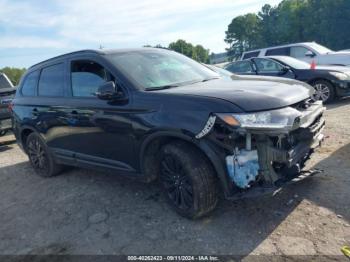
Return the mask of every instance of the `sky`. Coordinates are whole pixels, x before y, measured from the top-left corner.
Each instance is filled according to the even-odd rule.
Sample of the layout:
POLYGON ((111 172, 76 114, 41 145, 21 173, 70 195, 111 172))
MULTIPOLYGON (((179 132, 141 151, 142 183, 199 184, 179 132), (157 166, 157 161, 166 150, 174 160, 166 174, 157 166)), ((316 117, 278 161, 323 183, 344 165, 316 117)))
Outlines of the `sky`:
POLYGON ((226 28, 234 17, 251 12, 258 12, 264 4, 277 5, 281 0, 157 0, 5 0, 0 0, 0 68, 5 66, 18 67, 26 67, 54 56, 81 49, 115 48, 141 47, 148 44, 153 45, 160 44, 165 46, 178 39, 183 39, 194 44, 200 44, 216 53, 224 52, 227 45, 224 41, 226 28))

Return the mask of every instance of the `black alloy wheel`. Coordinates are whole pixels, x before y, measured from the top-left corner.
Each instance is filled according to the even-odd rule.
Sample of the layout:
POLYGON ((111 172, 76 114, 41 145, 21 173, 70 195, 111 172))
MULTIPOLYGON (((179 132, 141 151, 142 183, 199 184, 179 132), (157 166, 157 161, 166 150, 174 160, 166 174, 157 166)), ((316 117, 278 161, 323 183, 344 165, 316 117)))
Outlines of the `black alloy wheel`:
POLYGON ((186 210, 190 209, 193 205, 193 193, 192 184, 189 177, 185 173, 180 163, 174 156, 170 155, 165 155, 161 162, 161 173, 163 184, 168 194, 169 199, 174 203, 172 204, 181 209, 186 210))
POLYGON ((26 141, 26 151, 28 155, 31 164, 37 174, 43 177, 50 177, 59 174, 63 167, 62 165, 57 164, 51 153, 49 149, 45 143, 39 135, 35 133, 31 133, 28 137, 26 141))

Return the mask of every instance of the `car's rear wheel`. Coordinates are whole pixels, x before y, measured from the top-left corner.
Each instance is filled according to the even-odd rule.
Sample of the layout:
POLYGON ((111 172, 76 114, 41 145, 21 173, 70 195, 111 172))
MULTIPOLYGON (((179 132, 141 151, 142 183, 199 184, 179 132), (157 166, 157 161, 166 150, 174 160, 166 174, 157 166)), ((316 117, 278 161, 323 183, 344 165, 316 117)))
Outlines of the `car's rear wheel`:
POLYGON ((57 164, 49 149, 45 143, 39 135, 35 133, 31 133, 28 137, 26 141, 26 151, 28 155, 31 164, 37 174, 43 177, 50 177, 59 174, 62 169, 62 165, 57 164))
POLYGON ((0 132, 0 136, 5 136, 7 132, 7 130, 1 130, 0 132))
POLYGON ((194 219, 202 216, 213 210, 217 203, 218 198, 216 178, 214 170, 202 153, 192 146, 184 142, 175 142, 166 145, 161 149, 160 168, 160 179, 162 183, 165 195, 171 206, 181 215, 185 217, 194 219))
POLYGON ((335 97, 335 93, 333 85, 329 82, 325 80, 318 80, 313 83, 313 86, 315 90, 313 97, 314 100, 320 100, 324 102, 322 103, 327 103, 331 102, 334 98, 335 97))

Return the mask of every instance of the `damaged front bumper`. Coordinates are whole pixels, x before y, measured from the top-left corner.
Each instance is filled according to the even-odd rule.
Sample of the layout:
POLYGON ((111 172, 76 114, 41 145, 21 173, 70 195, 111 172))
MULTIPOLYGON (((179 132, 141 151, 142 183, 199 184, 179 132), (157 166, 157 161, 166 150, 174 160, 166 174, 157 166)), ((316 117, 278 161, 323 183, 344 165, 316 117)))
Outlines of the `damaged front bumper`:
POLYGON ((233 191, 230 198, 236 198, 246 194, 253 194, 276 190, 282 186, 291 182, 296 181, 298 177, 308 177, 304 174, 313 174, 316 172, 307 172, 303 169, 306 162, 317 147, 320 146, 324 138, 322 131, 325 125, 325 121, 323 115, 325 109, 321 102, 302 101, 304 102, 293 106, 298 113, 292 123, 292 124, 285 128, 248 128, 240 126, 232 126, 228 127, 227 122, 216 119, 215 125, 212 118, 207 128, 203 129, 210 139, 225 150, 225 160, 227 172, 233 187, 233 191))

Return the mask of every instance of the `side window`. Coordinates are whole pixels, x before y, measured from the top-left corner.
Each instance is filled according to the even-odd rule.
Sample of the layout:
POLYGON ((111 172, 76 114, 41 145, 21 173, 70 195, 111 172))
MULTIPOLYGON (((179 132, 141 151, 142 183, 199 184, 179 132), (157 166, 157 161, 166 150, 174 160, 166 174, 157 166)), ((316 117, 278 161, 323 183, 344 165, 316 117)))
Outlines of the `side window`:
POLYGON ((254 59, 255 65, 256 63, 257 71, 260 72, 278 72, 282 70, 283 68, 284 67, 280 64, 272 60, 268 59, 254 59))
POLYGON ((288 47, 285 47, 281 48, 276 48, 267 50, 265 55, 268 56, 278 55, 285 56, 290 56, 290 48, 288 47))
POLYGON ((243 59, 243 60, 246 59, 254 57, 258 57, 258 56, 260 52, 261 51, 255 51, 253 52, 249 52, 244 54, 243 59))
POLYGON ((99 86, 106 82, 111 81, 115 81, 114 77, 102 66, 94 61, 86 60, 78 60, 71 63, 71 80, 72 92, 73 96, 78 97, 94 97, 97 90, 99 86))
POLYGON ((60 96, 64 96, 64 65, 65 64, 62 63, 50 66, 49 66, 42 69, 40 76, 38 90, 38 95, 41 96, 56 97, 60 96))
POLYGON ((27 96, 34 96, 36 95, 36 91, 37 83, 39 75, 39 71, 38 70, 28 74, 24 80, 21 91, 22 95, 27 96))
POLYGON ((249 61, 241 61, 232 64, 225 68, 227 70, 234 73, 252 73, 253 71, 251 66, 251 62, 249 61))
POLYGON ((290 55, 295 58, 303 58, 305 57, 305 53, 309 51, 312 51, 304 47, 300 46, 293 46, 295 47, 291 47, 291 53, 290 55))

